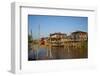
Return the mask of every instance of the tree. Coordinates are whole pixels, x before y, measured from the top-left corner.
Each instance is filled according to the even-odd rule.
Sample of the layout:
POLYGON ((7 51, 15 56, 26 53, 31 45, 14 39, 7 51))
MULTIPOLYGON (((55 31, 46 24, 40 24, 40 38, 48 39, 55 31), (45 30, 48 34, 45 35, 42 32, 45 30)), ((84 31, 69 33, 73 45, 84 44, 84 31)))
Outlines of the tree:
POLYGON ((31 35, 28 35, 28 43, 32 43, 33 40, 31 35))

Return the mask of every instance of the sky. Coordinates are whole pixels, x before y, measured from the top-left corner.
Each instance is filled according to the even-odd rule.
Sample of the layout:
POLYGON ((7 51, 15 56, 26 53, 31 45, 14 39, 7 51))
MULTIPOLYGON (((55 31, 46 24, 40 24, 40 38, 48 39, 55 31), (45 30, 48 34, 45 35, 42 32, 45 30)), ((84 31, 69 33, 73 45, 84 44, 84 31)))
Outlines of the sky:
POLYGON ((38 38, 40 37, 38 36, 43 37, 48 37, 50 33, 60 32, 63 33, 70 34, 72 32, 79 31, 77 30, 87 32, 88 30, 88 17, 84 17, 72 16, 53 16, 39 15, 28 15, 28 29, 29 33, 32 31, 33 38, 37 39, 38 38), (40 36, 39 34, 40 32, 40 36))

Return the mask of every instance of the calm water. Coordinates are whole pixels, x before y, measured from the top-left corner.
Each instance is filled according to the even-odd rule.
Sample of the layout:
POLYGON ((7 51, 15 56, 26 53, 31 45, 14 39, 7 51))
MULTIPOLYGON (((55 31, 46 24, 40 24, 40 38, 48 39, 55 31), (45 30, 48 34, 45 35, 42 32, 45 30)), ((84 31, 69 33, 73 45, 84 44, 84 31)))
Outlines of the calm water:
POLYGON ((82 48, 84 49, 79 48, 69 47, 63 48, 65 47, 57 47, 47 48, 43 48, 43 47, 38 49, 38 45, 36 48, 35 46, 35 50, 30 50, 28 53, 28 60, 41 60, 54 59, 68 59, 81 58, 87 58, 88 57, 88 53, 87 49, 82 48))

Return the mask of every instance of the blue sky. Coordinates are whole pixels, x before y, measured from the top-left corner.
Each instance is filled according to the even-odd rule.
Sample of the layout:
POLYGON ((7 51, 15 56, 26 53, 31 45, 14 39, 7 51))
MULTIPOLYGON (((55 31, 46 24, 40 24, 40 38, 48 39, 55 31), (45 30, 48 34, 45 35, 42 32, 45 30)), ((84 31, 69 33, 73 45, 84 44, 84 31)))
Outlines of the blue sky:
POLYGON ((42 37, 46 37, 51 33, 59 32, 66 33, 67 34, 78 30, 87 32, 88 30, 88 17, 80 17, 76 16, 78 17, 74 16, 50 16, 36 15, 28 15, 28 25, 29 29, 28 27, 29 33, 32 29, 33 38, 37 39, 39 36, 38 32, 39 34, 39 25, 40 27, 40 36, 42 37))

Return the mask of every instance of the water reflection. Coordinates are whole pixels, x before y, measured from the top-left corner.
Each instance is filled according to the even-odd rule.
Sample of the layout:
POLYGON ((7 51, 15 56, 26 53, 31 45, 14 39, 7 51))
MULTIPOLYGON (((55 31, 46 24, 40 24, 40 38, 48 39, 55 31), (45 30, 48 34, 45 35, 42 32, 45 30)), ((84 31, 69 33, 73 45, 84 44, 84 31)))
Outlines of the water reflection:
POLYGON ((85 49, 83 48, 67 47, 50 47, 52 48, 44 47, 40 47, 39 49, 31 50, 29 51, 28 56, 28 60, 40 60, 53 59, 69 59, 82 58, 87 58, 88 57, 88 53, 86 47, 85 49))

